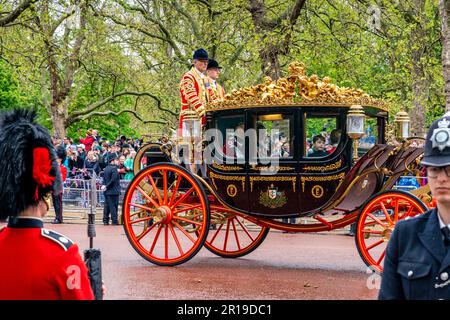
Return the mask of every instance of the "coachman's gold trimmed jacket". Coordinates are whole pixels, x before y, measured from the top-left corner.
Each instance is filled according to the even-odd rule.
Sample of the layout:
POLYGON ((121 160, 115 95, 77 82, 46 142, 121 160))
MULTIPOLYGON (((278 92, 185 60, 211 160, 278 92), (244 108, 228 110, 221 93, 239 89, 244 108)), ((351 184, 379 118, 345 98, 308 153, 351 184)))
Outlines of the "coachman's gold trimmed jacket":
POLYGON ((184 116, 188 111, 195 111, 197 115, 201 120, 203 126, 205 123, 205 104, 207 101, 207 92, 205 86, 204 81, 198 72, 194 67, 182 76, 180 84, 180 92, 182 105, 181 107, 179 128, 182 128, 182 124, 184 116))

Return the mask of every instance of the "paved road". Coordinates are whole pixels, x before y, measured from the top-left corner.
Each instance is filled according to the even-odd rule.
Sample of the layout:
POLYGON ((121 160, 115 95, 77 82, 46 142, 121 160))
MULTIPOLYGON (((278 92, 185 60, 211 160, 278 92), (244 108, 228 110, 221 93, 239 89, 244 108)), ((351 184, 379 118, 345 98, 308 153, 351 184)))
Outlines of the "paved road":
MULTIPOLYGON (((122 227, 97 225, 96 230, 95 246, 102 250, 104 279, 108 292, 106 299, 284 299, 377 299, 378 289, 369 289, 367 283, 372 284, 378 279, 371 278, 359 256, 354 243, 354 239, 341 233, 289 234, 271 231, 263 244, 254 252, 242 258, 228 259, 217 257, 204 248, 191 261, 176 267, 160 267, 151 264, 139 256, 129 244, 122 227)), ((81 249, 87 248, 88 244, 86 225, 74 222, 61 225, 46 224, 47 228, 63 233, 79 244, 81 249)))

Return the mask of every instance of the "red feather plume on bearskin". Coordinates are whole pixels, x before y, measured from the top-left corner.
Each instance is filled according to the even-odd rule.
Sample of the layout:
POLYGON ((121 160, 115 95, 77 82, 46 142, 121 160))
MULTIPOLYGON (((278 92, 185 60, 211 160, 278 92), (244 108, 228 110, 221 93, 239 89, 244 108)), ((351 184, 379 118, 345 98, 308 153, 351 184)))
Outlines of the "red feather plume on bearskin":
POLYGON ((38 190, 39 190, 38 186, 42 187, 52 186, 53 182, 54 182, 55 178, 50 175, 50 171, 52 167, 49 152, 47 148, 40 147, 33 150, 33 178, 37 184, 36 190, 34 198, 38 201, 38 190))

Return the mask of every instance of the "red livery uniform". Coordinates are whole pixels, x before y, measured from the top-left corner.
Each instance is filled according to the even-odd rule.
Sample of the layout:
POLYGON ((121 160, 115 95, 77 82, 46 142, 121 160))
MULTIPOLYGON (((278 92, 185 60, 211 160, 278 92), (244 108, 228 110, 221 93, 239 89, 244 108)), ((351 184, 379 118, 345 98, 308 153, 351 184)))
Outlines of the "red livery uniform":
POLYGON ((182 129, 182 124, 185 112, 188 111, 195 111, 197 115, 201 120, 203 126, 206 122, 205 117, 205 104, 207 101, 207 93, 204 82, 204 76, 202 75, 193 67, 190 71, 186 72, 183 76, 180 83, 180 92, 182 105, 180 115, 180 123, 179 128, 182 129))
POLYGON ((0 282, 0 300, 54 300, 58 299, 79 300, 90 300, 94 298, 87 273, 87 269, 80 256, 78 246, 65 236, 53 231, 44 229, 42 219, 30 217, 9 217, 8 225, 0 230, 0 272, 2 276, 0 282))
POLYGON ((209 84, 207 89, 208 97, 208 102, 212 102, 225 100, 224 99, 225 95, 225 91, 223 87, 216 81, 208 77, 207 80, 209 84))

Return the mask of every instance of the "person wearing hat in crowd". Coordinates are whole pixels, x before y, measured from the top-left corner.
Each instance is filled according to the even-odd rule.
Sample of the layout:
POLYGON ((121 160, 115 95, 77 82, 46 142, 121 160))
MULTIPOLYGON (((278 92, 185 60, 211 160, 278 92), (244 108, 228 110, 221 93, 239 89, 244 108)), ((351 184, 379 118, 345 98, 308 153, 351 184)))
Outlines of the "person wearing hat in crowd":
POLYGON ((17 109, 0 114, 0 220, 8 219, 7 225, 0 230, 0 273, 2 277, 0 283, 0 300, 17 300, 94 299, 88 276, 88 271, 80 256, 78 246, 62 234, 43 228, 43 219, 50 207, 49 201, 51 193, 59 190, 61 182, 57 157, 48 132, 45 128, 35 122, 36 112, 32 110, 17 109))
MULTIPOLYGON (((208 63, 208 54, 206 50, 202 49, 197 49, 193 55, 192 68, 182 76, 180 83, 180 93, 182 106, 181 107, 179 128, 183 131, 183 120, 185 115, 194 111, 203 126, 206 122, 205 117, 205 104, 207 101, 207 94, 205 86, 205 73, 208 63)), ((196 129, 200 131, 200 128, 196 129)))
POLYGON ((217 81, 221 72, 222 67, 220 67, 217 61, 209 58, 207 69, 207 78, 205 84, 207 89, 208 97, 208 102, 211 102, 224 100, 225 94, 225 90, 217 81))
POLYGON ((389 241, 384 262, 384 267, 379 295, 379 299, 411 299, 415 300, 442 299, 450 299, 450 172, 450 114, 445 116, 433 122, 428 132, 426 139, 423 158, 420 164, 426 168, 429 187, 437 207, 413 218, 402 220, 397 223, 389 241))
POLYGON ((56 151, 57 158, 56 160, 59 165, 61 176, 62 182, 58 189, 52 193, 52 201, 55 213, 55 218, 52 224, 59 224, 63 223, 63 218, 62 214, 63 208, 62 196, 63 192, 63 187, 62 183, 66 180, 67 174, 67 168, 63 164, 66 158, 66 149, 62 146, 57 146, 56 151))
POLYGON ((120 192, 120 178, 118 170, 119 161, 116 153, 110 153, 108 156, 108 164, 104 171, 103 178, 103 185, 100 190, 104 191, 105 199, 104 209, 103 216, 103 225, 109 225, 110 216, 111 214, 111 219, 112 225, 118 225, 118 208, 120 192))

